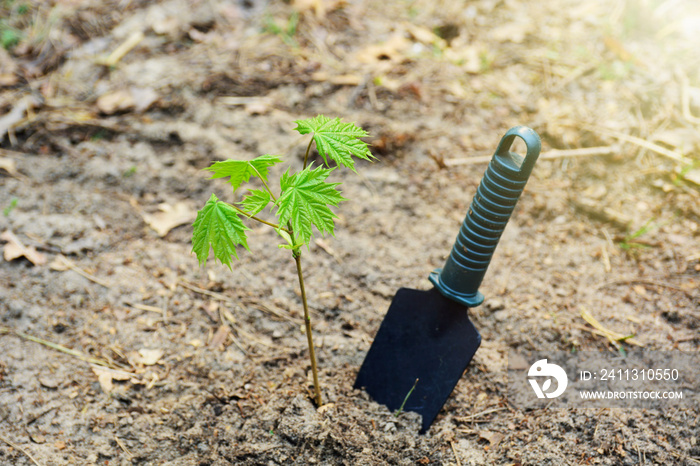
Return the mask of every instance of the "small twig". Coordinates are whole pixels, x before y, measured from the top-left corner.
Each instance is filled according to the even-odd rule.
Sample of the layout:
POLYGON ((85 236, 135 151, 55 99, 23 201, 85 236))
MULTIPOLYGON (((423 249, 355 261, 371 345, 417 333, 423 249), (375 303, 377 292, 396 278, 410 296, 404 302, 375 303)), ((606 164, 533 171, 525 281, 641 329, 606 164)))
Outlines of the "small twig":
POLYGON ((120 438, 116 436, 114 437, 116 442, 119 446, 129 458, 129 459, 133 458, 133 454, 132 454, 124 443, 120 438))
POLYGON ((272 344, 265 341, 250 333, 245 331, 241 328, 236 328, 236 332, 241 336, 253 342, 271 349, 280 349, 291 352, 294 349, 287 347, 276 344, 272 344))
POLYGON ((612 266, 610 261, 610 257, 608 251, 608 246, 612 249, 614 248, 614 244, 612 239, 606 228, 602 228, 602 232, 605 237, 606 241, 602 248, 602 253, 605 270, 608 273, 612 271, 612 266))
POLYGON ((589 131, 602 133, 620 140, 634 144, 668 158, 674 161, 687 165, 692 165, 692 161, 677 152, 665 148, 659 145, 640 138, 616 131, 610 130, 600 127, 588 127, 589 131))
MULTIPOLYGON (((203 289, 188 283, 180 279, 177 284, 185 288, 200 294, 202 294, 227 303, 232 304, 237 304, 237 302, 231 298, 223 294, 203 289)), ((298 325, 303 322, 300 320, 284 314, 258 302, 254 300, 247 300, 247 304, 253 305, 264 311, 291 322, 298 325)))
POLYGON ((671 450, 669 452, 674 456, 680 459, 684 460, 688 460, 696 464, 700 464, 700 459, 683 454, 680 454, 671 450))
POLYGON ((700 259, 700 252, 698 252, 688 256, 685 258, 686 262, 689 262, 700 259))
POLYGON ((249 305, 258 307, 261 310, 269 313, 282 319, 287 320, 292 323, 300 326, 303 322, 299 319, 295 319, 295 318, 282 313, 270 307, 265 305, 258 301, 253 299, 249 299, 244 302, 249 305))
POLYGON ((226 302, 232 304, 236 303, 233 299, 223 294, 207 290, 188 283, 182 280, 177 282, 177 286, 178 285, 195 292, 201 294, 214 298, 220 301, 226 302))
POLYGON ((582 65, 577 68, 572 72, 566 76, 554 86, 552 87, 551 92, 555 94, 562 90, 562 89, 575 80, 593 70, 597 69, 598 65, 594 64, 595 65, 582 65))
POLYGON ((690 298, 693 298, 693 295, 688 291, 684 289, 671 284, 659 281, 647 279, 642 279, 634 278, 632 279, 621 279, 609 281, 602 284, 597 287, 597 289, 601 289, 607 287, 617 285, 632 284, 636 284, 653 286, 670 289, 684 293, 690 298))
POLYGON ((483 416, 487 414, 489 414, 507 409, 506 407, 498 407, 500 408, 495 408, 483 411, 483 412, 473 414, 468 416, 462 417, 456 419, 462 422, 466 422, 475 418, 483 416))
POLYGON ((83 361, 101 366, 108 367, 112 366, 108 362, 101 359, 90 357, 83 354, 82 352, 68 348, 58 344, 11 329, 7 327, 0 327, 0 334, 12 334, 26 340, 41 344, 48 347, 64 353, 77 358, 83 361))
POLYGON ((119 61, 142 41, 145 37, 144 32, 138 31, 131 35, 121 44, 106 58, 100 63, 105 66, 112 67, 116 65, 119 61))
POLYGON ((54 410, 58 409, 61 406, 57 405, 54 405, 28 418, 25 422, 25 426, 29 426, 40 418, 54 410))
POLYGON ((241 342, 239 342, 237 338, 234 337, 232 333, 228 333, 228 337, 233 343, 244 355, 248 355, 248 351, 242 346, 241 342))
POLYGON ((69 259, 62 255, 58 255, 54 261, 50 264, 49 264, 52 269, 58 271, 64 271, 69 269, 77 273, 85 278, 106 288, 110 288, 112 286, 110 284, 84 271, 78 267, 69 259))
POLYGON ((12 442, 8 439, 1 435, 0 436, 0 440, 1 440, 11 447, 21 452, 29 458, 35 465, 40 466, 41 466, 41 462, 40 464, 29 452, 18 445, 12 442))
POLYGON ((158 307, 142 304, 135 303, 137 304, 129 303, 128 302, 124 304, 126 304, 129 306, 139 310, 158 313, 163 315, 163 309, 158 307))
POLYGON ((338 264, 342 263, 336 251, 326 242, 320 238, 316 238, 314 241, 316 245, 324 251, 334 259, 338 264))
POLYGON ((578 199, 572 197, 570 200, 571 204, 578 210, 595 220, 602 221, 610 224, 616 228, 622 230, 627 230, 632 222, 632 219, 625 214, 617 211, 611 208, 607 207, 589 199, 582 198, 578 199))
POLYGON ((635 446, 638 458, 640 464, 642 464, 642 457, 638 443, 635 440, 635 446))
MULTIPOLYGON (((582 148, 566 150, 558 150, 556 149, 544 152, 539 156, 538 160, 550 160, 564 158, 570 158, 609 155, 613 154, 619 151, 619 146, 612 146, 598 147, 582 148)), ((465 158, 460 158, 448 159, 441 162, 446 166, 470 165, 486 163, 490 162, 493 156, 481 156, 465 158)))
POLYGON ((453 453, 454 454, 457 465, 457 466, 461 466, 461 463, 459 457, 455 448, 454 443, 451 439, 449 442, 453 453))

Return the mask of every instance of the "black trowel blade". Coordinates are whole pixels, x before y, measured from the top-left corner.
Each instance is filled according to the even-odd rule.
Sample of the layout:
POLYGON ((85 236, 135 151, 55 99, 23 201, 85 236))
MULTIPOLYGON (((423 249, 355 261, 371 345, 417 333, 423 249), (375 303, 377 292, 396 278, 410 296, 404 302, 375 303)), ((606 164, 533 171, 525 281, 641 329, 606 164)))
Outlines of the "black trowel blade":
POLYGON ((424 291, 402 288, 396 294, 359 372, 355 384, 355 388, 364 388, 376 402, 386 405, 393 412, 398 410, 405 401, 404 410, 416 412, 422 415, 422 433, 427 431, 471 361, 481 342, 481 337, 469 319, 466 307, 442 296, 436 289, 424 291))

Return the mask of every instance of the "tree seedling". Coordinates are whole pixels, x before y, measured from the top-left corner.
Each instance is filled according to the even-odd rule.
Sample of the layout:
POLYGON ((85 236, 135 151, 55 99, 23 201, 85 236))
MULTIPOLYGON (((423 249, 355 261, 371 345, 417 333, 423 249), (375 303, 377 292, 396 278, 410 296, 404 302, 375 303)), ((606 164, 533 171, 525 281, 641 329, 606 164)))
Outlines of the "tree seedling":
POLYGON ((200 266, 205 264, 211 248, 216 259, 231 269, 232 257, 239 259, 235 247, 242 246, 249 251, 244 220, 252 220, 271 227, 284 242, 278 247, 290 250, 295 263, 299 283, 315 393, 315 402, 320 407, 322 403, 310 318, 301 263, 302 247, 306 245, 307 251, 313 235, 313 227, 322 234, 329 233, 334 236, 334 219, 338 217, 331 210, 344 200, 338 187, 341 183, 325 181, 339 165, 355 171, 353 157, 370 161, 374 159, 366 143, 359 138, 367 137, 368 133, 353 123, 344 123, 339 118, 331 119, 322 115, 313 118, 295 121, 297 130, 301 135, 312 134, 307 146, 302 169, 296 172, 287 169, 280 178, 278 195, 271 189, 268 177, 270 168, 283 161, 277 156, 266 154, 249 161, 241 160, 229 160, 216 162, 205 169, 213 173, 210 179, 227 178, 235 193, 245 183, 255 176, 260 182, 259 189, 252 189, 239 201, 231 204, 220 200, 213 194, 198 214, 193 225, 192 250, 197 256, 200 266), (323 160, 323 165, 314 168, 309 162, 309 155, 313 143, 323 160), (277 223, 258 217, 268 206, 277 219, 277 223), (337 165, 331 168, 331 161, 337 165))
POLYGON ((416 379, 410 390, 408 392, 401 405, 398 410, 394 413, 394 417, 398 417, 402 413, 408 399, 411 395, 415 389, 419 381, 419 378, 416 378, 416 379))
POLYGON ((648 222, 636 231, 625 236, 619 241, 619 247, 624 250, 629 252, 635 249, 651 248, 654 246, 639 239, 641 237, 654 230, 660 226, 652 223, 654 219, 650 219, 648 222))

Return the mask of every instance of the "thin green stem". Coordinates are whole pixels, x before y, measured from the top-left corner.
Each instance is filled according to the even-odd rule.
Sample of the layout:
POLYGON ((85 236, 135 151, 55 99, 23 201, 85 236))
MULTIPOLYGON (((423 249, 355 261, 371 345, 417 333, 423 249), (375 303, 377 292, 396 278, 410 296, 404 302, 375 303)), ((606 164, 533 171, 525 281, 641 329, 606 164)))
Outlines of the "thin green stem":
MULTIPOLYGON (((301 250, 293 250, 292 253, 296 263, 304 314, 304 318, 305 328, 309 350, 309 356, 311 364, 315 396, 315 402, 318 407, 322 406, 322 398, 318 376, 317 364, 313 340, 310 313, 309 312, 301 264, 301 250)), ((304 158, 303 169, 306 169, 313 139, 312 137, 307 147, 304 158)), ((290 233, 292 239, 292 243, 296 245, 296 240, 293 233, 290 233)), ((292 230, 291 222, 288 222, 288 229, 292 230)))
POLYGON ((272 191, 269 187, 265 179, 254 166, 253 167, 251 163, 251 168, 255 171, 257 175, 260 179, 268 193, 269 193, 274 203, 276 203, 277 199, 273 192, 272 191))
POLYGON ((394 416, 397 417, 402 413, 406 403, 408 399, 411 395, 416 387, 417 383, 420 381, 417 377, 413 385, 407 394, 398 410, 394 413, 394 416))
POLYGON ((309 143, 306 150, 304 158, 303 169, 304 169, 307 167, 308 159, 310 152, 311 146, 314 140, 313 137, 309 142, 309 143))
POLYGON ((261 219, 258 217, 249 214, 245 211, 235 205, 226 203, 247 217, 254 220, 269 226, 275 229, 281 229, 291 235, 291 230, 274 223, 261 219))
POLYGON ((299 281, 304 313, 304 319, 305 327, 309 350, 314 387, 315 396, 315 400, 317 407, 322 406, 322 398, 320 389, 315 351, 312 334, 310 313, 308 308, 301 263, 301 252, 296 250, 293 254, 296 264, 298 277, 299 281))

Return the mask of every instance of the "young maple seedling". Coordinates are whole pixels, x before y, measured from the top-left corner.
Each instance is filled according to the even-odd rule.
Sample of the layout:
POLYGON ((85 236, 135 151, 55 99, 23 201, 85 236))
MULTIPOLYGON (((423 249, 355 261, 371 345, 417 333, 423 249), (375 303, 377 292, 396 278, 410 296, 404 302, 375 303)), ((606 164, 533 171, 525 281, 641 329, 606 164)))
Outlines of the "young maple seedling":
POLYGON ((370 161, 374 159, 367 144, 360 139, 369 134, 353 123, 344 123, 338 118, 332 119, 319 115, 313 118, 295 121, 299 134, 313 134, 306 149, 302 170, 294 173, 289 169, 283 173, 279 181, 280 192, 276 196, 268 182, 269 168, 283 161, 279 157, 272 155, 263 155, 249 161, 229 160, 216 162, 206 169, 214 173, 211 179, 228 178, 234 193, 254 176, 261 181, 261 189, 252 189, 238 202, 230 204, 220 200, 213 194, 205 205, 198 213, 193 225, 192 250, 197 256, 200 266, 205 264, 211 247, 216 258, 231 269, 232 256, 238 259, 236 246, 240 245, 249 250, 245 231, 249 230, 242 221, 242 217, 272 227, 285 242, 278 247, 291 250, 291 255, 295 261, 303 307, 304 319, 314 386, 315 401, 318 406, 322 404, 312 332, 301 262, 302 248, 305 244, 308 248, 315 228, 322 234, 329 233, 334 236, 334 214, 331 208, 346 200, 337 188, 341 183, 325 181, 335 168, 330 166, 330 161, 355 171, 353 157, 370 161), (310 151, 313 143, 323 159, 323 165, 314 168, 308 163, 310 151), (277 218, 278 224, 257 217, 268 205, 277 218))

